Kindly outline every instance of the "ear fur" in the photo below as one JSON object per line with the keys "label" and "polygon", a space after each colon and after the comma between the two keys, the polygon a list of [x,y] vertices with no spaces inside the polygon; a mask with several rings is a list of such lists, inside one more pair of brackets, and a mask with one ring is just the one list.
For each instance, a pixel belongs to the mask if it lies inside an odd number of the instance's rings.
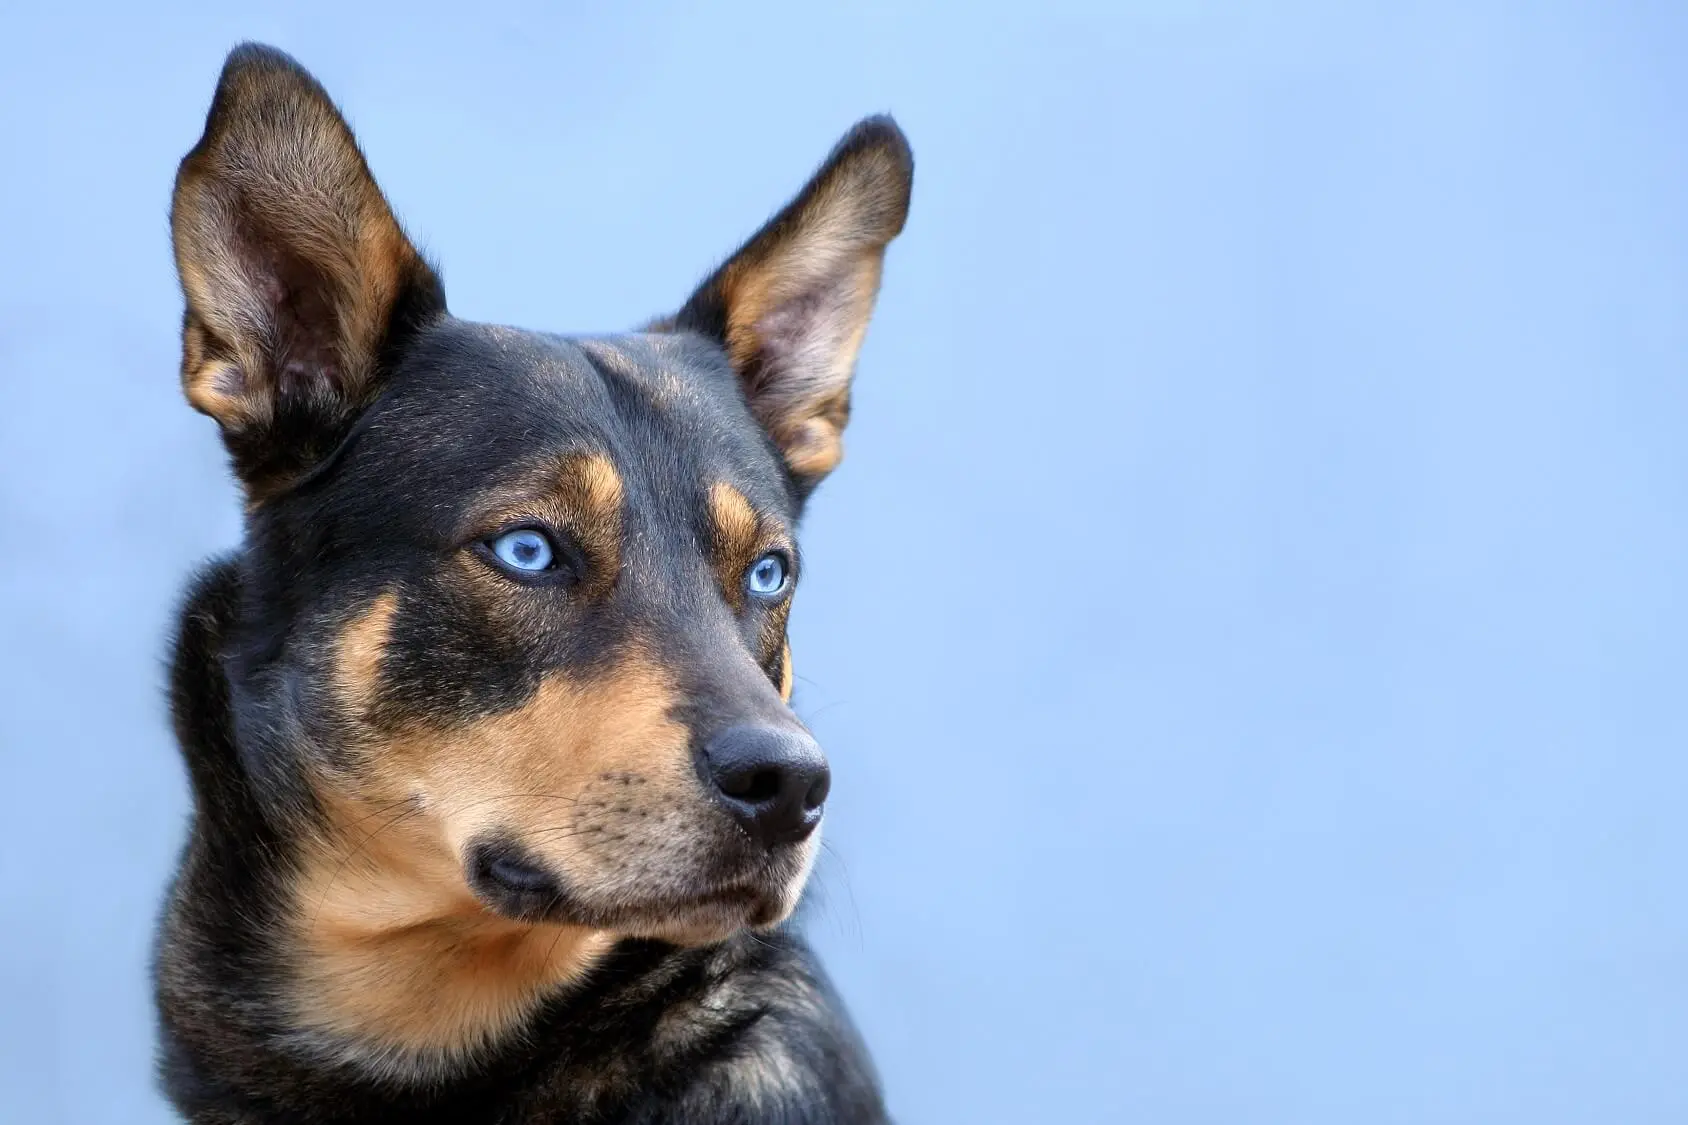
{"label": "ear fur", "polygon": [[337,444],[350,422],[377,393],[384,351],[398,337],[446,311],[441,284],[401,229],[369,170],[348,125],[320,85],[288,55],[260,44],[244,44],[228,55],[202,137],[179,166],[172,209],[172,230],[177,266],[187,304],[183,334],[182,384],[189,402],[219,422],[239,473],[256,499],[298,477]]}
{"label": "ear fur", "polygon": [[912,188],[913,157],[905,137],[889,116],[866,118],[845,135],[800,193],[702,284],[677,315],[655,327],[699,332],[724,344],[754,414],[778,446],[794,479],[806,492],[840,462],[855,362],[878,290],[886,245],[904,228]]}

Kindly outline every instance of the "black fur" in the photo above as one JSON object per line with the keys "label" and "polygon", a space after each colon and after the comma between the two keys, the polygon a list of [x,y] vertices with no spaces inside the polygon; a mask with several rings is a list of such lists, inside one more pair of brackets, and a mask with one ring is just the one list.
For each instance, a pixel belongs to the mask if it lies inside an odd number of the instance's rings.
{"label": "black fur", "polygon": [[[379,738],[424,730],[450,737],[530,707],[545,683],[613,683],[635,650],[661,668],[695,763],[712,734],[736,723],[794,724],[775,690],[788,675],[784,608],[729,596],[710,488],[728,485],[763,525],[794,528],[821,468],[792,472],[782,438],[814,408],[842,427],[851,354],[829,385],[826,372],[750,369],[731,354],[732,302],[745,275],[803,266],[819,209],[832,206],[825,250],[878,255],[901,227],[912,163],[889,118],[859,125],[801,196],[672,318],[645,335],[576,340],[469,324],[449,316],[437,277],[403,242],[356,235],[385,206],[325,93],[286,55],[249,45],[231,55],[204,138],[182,167],[175,221],[188,308],[183,375],[197,406],[216,417],[249,498],[245,543],[199,575],[183,607],[171,675],[172,714],[194,793],[193,828],[166,905],[155,958],[162,1085],[181,1112],[201,1123],[550,1122],[871,1123],[885,1120],[876,1080],[864,1049],[801,937],[761,907],[734,932],[701,945],[625,936],[580,976],[554,987],[511,1031],[435,1066],[372,1067],[297,1014],[299,882],[334,815],[322,788],[382,768]],[[515,582],[489,560],[486,495],[587,454],[612,466],[619,491],[615,566],[566,529],[552,529],[562,566]],[[655,887],[635,910],[563,875],[537,922],[638,934],[685,888]],[[789,853],[725,830],[702,804],[698,872],[753,872],[766,883],[801,872]],[[343,697],[347,630],[383,598],[392,610],[356,710]],[[797,269],[788,307],[865,318],[873,289]],[[341,205],[339,215],[288,214],[290,194],[261,179],[273,146],[279,177],[325,176],[298,206]],[[373,335],[348,328],[353,300],[382,300]],[[372,270],[397,281],[359,287]]]}
{"label": "black fur", "polygon": [[[803,940],[787,930],[740,936],[711,948],[682,950],[654,941],[627,941],[578,989],[552,1000],[518,1043],[450,1082],[408,1090],[289,1052],[289,1028],[264,998],[279,987],[274,913],[289,861],[288,838],[272,830],[235,747],[223,663],[243,596],[239,562],[230,558],[200,574],[185,606],[172,677],[172,709],[195,789],[195,829],[171,894],[157,965],[161,1003],[160,1073],[167,1095],[191,1121],[209,1123],[427,1123],[604,1122],[787,1123],[870,1122],[884,1120],[875,1075],[860,1042]],[[769,1105],[744,1105],[740,1067],[754,1070],[756,1050],[773,1039],[791,1050],[802,1069],[804,1096]]]}

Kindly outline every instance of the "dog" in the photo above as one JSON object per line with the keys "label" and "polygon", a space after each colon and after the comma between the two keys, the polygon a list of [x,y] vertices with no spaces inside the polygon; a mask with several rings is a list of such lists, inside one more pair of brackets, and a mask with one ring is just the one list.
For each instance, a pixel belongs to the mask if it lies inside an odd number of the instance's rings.
{"label": "dog", "polygon": [[814,488],[840,461],[856,356],[877,295],[886,246],[905,226],[913,155],[891,118],[868,117],[846,134],[804,188],[672,313],[634,334],[572,339],[452,318],[438,274],[402,231],[334,102],[295,60],[252,43],[228,55],[201,138],[181,163],[172,200],[171,233],[185,304],[181,381],[189,403],[216,421],[245,500],[243,545],[198,574],[184,600],[170,674],[171,711],[194,795],[191,831],[164,908],[154,957],[161,1086],[180,1113],[196,1123],[881,1122],[886,1116],[872,1062],[811,952],[788,924],[814,860],[830,779],[825,756],[789,707],[793,670],[785,627],[802,568],[794,528]]}

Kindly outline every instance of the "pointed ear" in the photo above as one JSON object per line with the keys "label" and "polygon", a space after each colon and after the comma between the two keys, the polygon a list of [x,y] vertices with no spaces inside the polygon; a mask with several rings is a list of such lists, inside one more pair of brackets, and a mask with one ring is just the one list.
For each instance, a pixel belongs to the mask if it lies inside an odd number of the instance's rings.
{"label": "pointed ear", "polygon": [[854,365],[876,297],[886,245],[903,229],[912,189],[913,158],[905,137],[889,116],[861,121],[842,139],[802,191],[705,282],[666,327],[700,332],[724,344],[753,412],[779,448],[793,476],[806,492],[840,461]]}
{"label": "pointed ear", "polygon": [[287,484],[331,450],[378,389],[384,359],[397,339],[445,311],[441,284],[403,233],[370,173],[351,131],[320,85],[290,57],[271,48],[247,43],[231,53],[222,72],[203,136],[180,165],[171,212],[175,255],[187,306],[184,325],[182,381],[189,403],[218,421],[239,473],[256,499]]}

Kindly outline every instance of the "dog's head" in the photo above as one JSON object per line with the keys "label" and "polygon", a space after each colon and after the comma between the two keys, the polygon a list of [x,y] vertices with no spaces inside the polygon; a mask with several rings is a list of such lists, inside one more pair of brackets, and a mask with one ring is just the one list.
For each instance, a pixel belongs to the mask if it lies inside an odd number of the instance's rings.
{"label": "dog's head", "polygon": [[[794,526],[809,490],[839,462],[854,362],[878,287],[883,251],[905,222],[913,164],[903,136],[888,119],[867,119],[845,137],[802,191],[673,314],[634,336],[574,339],[468,323],[449,316],[441,283],[395,221],[346,124],[317,83],[283,54],[248,46],[229,58],[202,139],[180,166],[171,221],[186,305],[182,380],[189,402],[218,422],[247,499],[243,623],[227,661],[245,767],[297,797],[366,857],[378,849],[439,899],[514,920],[568,922],[619,933],[698,942],[783,919],[794,906],[812,859],[830,778],[822,751],[787,707],[792,675],[785,625],[800,571]],[[397,922],[418,903],[382,903]]]}

